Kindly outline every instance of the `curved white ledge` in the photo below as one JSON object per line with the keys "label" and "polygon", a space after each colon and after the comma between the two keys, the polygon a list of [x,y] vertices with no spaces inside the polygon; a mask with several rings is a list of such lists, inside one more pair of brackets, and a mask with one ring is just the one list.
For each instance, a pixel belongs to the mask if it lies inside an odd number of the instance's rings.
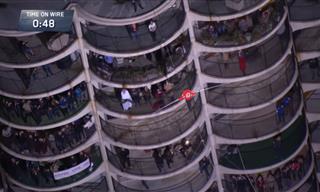
{"label": "curved white ledge", "polygon": [[188,30],[188,23],[186,17],[185,18],[184,22],[181,27],[181,28],[174,33],[174,35],[173,35],[164,42],[155,46],[155,47],[149,49],[145,49],[140,51],[134,51],[130,53],[126,52],[126,53],[113,52],[109,52],[99,48],[97,48],[93,45],[86,41],[86,40],[83,36],[83,42],[84,48],[85,48],[93,52],[97,53],[101,55],[106,55],[114,57],[132,57],[142,55],[153,52],[168,45],[169,44],[179,37],[182,33]]}
{"label": "curved white ledge", "polygon": [[96,131],[86,142],[75,148],[70,151],[57,155],[50,156],[46,157],[33,157],[20,154],[11,150],[1,143],[0,144],[1,149],[2,149],[7,153],[17,158],[30,161],[53,161],[67,157],[71,156],[85,150],[86,149],[97,142],[98,140],[98,135]]}
{"label": "curved white ledge", "polygon": [[307,21],[290,21],[290,24],[293,32],[299,30],[313,27],[318,26],[320,25],[320,18],[319,20]]}
{"label": "curved white ledge", "polygon": [[315,90],[320,89],[320,82],[308,83],[303,83],[302,81],[301,86],[303,90],[303,92],[306,92]]}
{"label": "curved white ledge", "polygon": [[126,171],[122,171],[115,167],[112,163],[108,162],[112,172],[113,172],[118,175],[123,176],[123,177],[135,180],[159,180],[175,176],[184,172],[187,170],[192,168],[193,167],[198,166],[198,162],[205,156],[209,155],[211,151],[210,146],[207,141],[206,147],[203,150],[199,155],[198,157],[193,160],[188,164],[173,172],[169,173],[164,173],[160,175],[147,175],[149,176],[141,175],[136,175],[129,173],[124,172]]}
{"label": "curved white ledge", "polygon": [[281,65],[284,61],[291,53],[291,49],[293,44],[292,40],[290,40],[288,45],[287,49],[280,59],[272,66],[266,69],[256,73],[250,75],[239,77],[224,78],[216,77],[201,72],[202,79],[204,83],[212,83],[210,82],[219,83],[231,83],[235,82],[248,80],[260,77],[261,76],[269,73],[276,68]]}
{"label": "curved white ledge", "polygon": [[104,131],[102,131],[103,133],[104,143],[106,147],[110,145],[110,144],[116,146],[123,148],[126,148],[132,150],[151,150],[153,149],[167,146],[171,144],[179,142],[182,139],[188,136],[189,135],[201,126],[205,121],[205,113],[204,106],[202,106],[201,113],[200,113],[198,118],[197,119],[190,128],[189,128],[183,133],[177,136],[170,140],[160,143],[149,145],[138,145],[140,146],[134,145],[130,145],[122,143],[123,142],[116,141],[108,136]]}
{"label": "curved white ledge", "polygon": [[[308,145],[308,138],[309,134],[307,128],[306,129],[306,134],[304,140],[301,144],[296,150],[296,151],[284,160],[281,161],[277,163],[266,167],[254,169],[246,170],[241,170],[229,168],[222,165],[219,165],[220,169],[221,172],[225,174],[254,174],[269,171],[267,170],[271,170],[281,166],[285,164],[297,156],[304,147]],[[309,153],[311,153],[310,151]]]}
{"label": "curved white ledge", "polygon": [[320,57],[320,48],[319,51],[312,51],[308,52],[308,51],[299,52],[296,54],[299,62],[300,62],[311,59],[315,58]]}
{"label": "curved white ledge", "polygon": [[261,104],[255,106],[242,108],[226,108],[218,107],[213,105],[208,102],[208,104],[207,106],[209,114],[216,113],[228,114],[239,113],[243,113],[250,112],[256,110],[261,109],[276,102],[281,98],[286,95],[289,90],[293,87],[297,80],[299,74],[298,73],[297,67],[296,65],[295,73],[291,80],[290,84],[278,95],[267,101]]}
{"label": "curved white ledge", "polygon": [[273,29],[268,34],[264,35],[259,39],[253,42],[243,45],[238,46],[236,45],[225,47],[214,47],[207,45],[202,44],[202,43],[197,41],[197,40],[194,42],[198,51],[201,52],[231,52],[249,48],[257,45],[263,42],[273,36],[280,28],[283,25],[287,18],[288,12],[286,8],[284,8],[284,12],[282,17],[280,21],[277,26]]}
{"label": "curved white ledge", "polygon": [[73,183],[62,186],[49,188],[43,188],[31,187],[22,183],[21,183],[18,181],[17,181],[11,177],[4,171],[6,176],[10,182],[22,188],[34,191],[44,192],[59,191],[64,190],[89,182],[95,178],[100,177],[98,176],[105,173],[105,167],[102,162],[101,164],[96,170],[86,177]]}
{"label": "curved white ledge", "polygon": [[246,144],[253,143],[268,139],[273,137],[285,131],[289,128],[291,127],[291,126],[298,118],[302,113],[303,105],[303,99],[301,99],[299,107],[296,113],[292,119],[284,126],[280,129],[271,133],[257,138],[243,139],[233,139],[220,136],[216,134],[214,134],[216,143],[221,144]]}
{"label": "curved white ledge", "polygon": [[2,95],[10,98],[21,99],[35,99],[47,97],[55,95],[66,91],[71,89],[82,82],[86,80],[85,72],[82,72],[78,74],[76,78],[71,81],[73,82],[67,83],[66,83],[60,87],[51,91],[43,93],[38,94],[24,95],[14,94],[5,92],[4,90],[0,90],[0,95]]}
{"label": "curved white ledge", "polygon": [[13,128],[15,128],[25,130],[45,130],[54,128],[62,126],[68,124],[81,118],[85,115],[91,112],[91,102],[88,102],[88,103],[82,110],[70,117],[64,120],[54,123],[47,125],[33,126],[21,125],[15,124],[0,117],[0,122]]}
{"label": "curved white ledge", "polygon": [[14,30],[8,30],[0,29],[0,36],[5,37],[22,37],[27,36],[34,35],[38,33],[41,33],[39,32],[26,32]]}
{"label": "curved white ledge", "polygon": [[[267,0],[260,0],[262,1],[258,4],[252,7],[247,8],[246,10],[238,11],[235,13],[231,13],[228,15],[223,15],[219,16],[215,15],[205,15],[196,12],[191,9],[190,10],[189,14],[190,14],[192,21],[218,21],[234,19],[242,17],[246,15],[248,15],[254,12],[268,4],[270,2]],[[189,3],[188,6],[190,7]]]}
{"label": "curved white ledge", "polygon": [[[125,87],[128,88],[132,89],[133,88],[138,88],[142,87],[151,86],[152,84],[156,84],[170,78],[175,75],[181,71],[187,66],[191,64],[192,66],[192,62],[194,59],[194,57],[192,53],[192,48],[191,48],[187,57],[179,66],[165,76],[148,82],[133,84],[125,84]],[[119,88],[123,88],[124,84],[122,83],[116,83],[111,81],[105,80],[101,78],[92,71],[90,69],[90,73],[92,81],[96,81],[97,83],[105,85],[110,87]],[[94,86],[98,84],[93,84]]]}
{"label": "curved white ledge", "polygon": [[320,113],[317,113],[313,112],[313,113],[306,111],[306,116],[309,123],[311,123],[315,121],[319,121],[320,119]]}
{"label": "curved white ledge", "polygon": [[38,62],[30,63],[19,63],[19,64],[0,62],[0,66],[2,67],[11,68],[18,68],[25,69],[35,67],[37,67],[51,63],[52,63],[61,59],[69,55],[79,49],[79,40],[75,40],[71,45],[63,51],[59,53],[58,54],[43,60]]}
{"label": "curved white ledge", "polygon": [[[105,107],[101,104],[100,104],[98,100],[96,100],[96,106],[99,114],[101,114],[99,111],[103,113],[117,118],[124,119],[143,119],[155,117],[159,116],[163,114],[171,112],[177,109],[183,105],[185,104],[185,100],[178,101],[178,102],[169,107],[169,106],[165,109],[158,110],[153,112],[151,112],[148,114],[138,115],[121,113],[110,110]],[[199,80],[197,76],[193,86],[193,90],[199,84]]]}
{"label": "curved white ledge", "polygon": [[315,142],[311,143],[312,148],[314,153],[316,153],[320,151],[320,143],[313,143]]}
{"label": "curved white ledge", "polygon": [[306,182],[309,178],[313,172],[314,170],[314,166],[315,162],[314,161],[313,154],[311,154],[312,156],[311,164],[308,171],[302,179],[295,185],[285,192],[294,192]]}
{"label": "curved white ledge", "polygon": [[167,10],[171,7],[176,3],[176,0],[168,0],[166,1],[156,8],[148,12],[141,15],[128,18],[118,19],[112,19],[100,17],[92,14],[88,12],[80,6],[76,4],[71,5],[78,10],[78,12],[80,17],[86,21],[97,24],[101,25],[116,26],[121,26],[128,25],[134,23],[138,23],[146,21],[159,15]]}

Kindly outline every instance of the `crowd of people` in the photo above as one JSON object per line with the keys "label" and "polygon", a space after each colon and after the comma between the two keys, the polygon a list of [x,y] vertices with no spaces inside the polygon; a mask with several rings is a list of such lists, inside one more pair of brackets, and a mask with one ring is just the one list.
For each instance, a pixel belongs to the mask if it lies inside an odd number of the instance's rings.
{"label": "crowd of people", "polygon": [[141,107],[144,103],[144,105],[151,106],[152,110],[156,110],[164,106],[167,102],[171,102],[175,99],[172,92],[171,93],[171,89],[172,91],[174,84],[168,81],[165,81],[160,83],[152,85],[150,90],[148,87],[147,87],[131,89],[119,89],[115,88],[115,92],[116,96],[121,104],[123,110],[125,111],[129,111],[134,107],[132,106]]}
{"label": "crowd of people", "polygon": [[158,78],[161,76],[166,76],[170,72],[174,70],[180,63],[180,62],[187,52],[185,45],[188,40],[186,36],[182,35],[170,44],[155,51],[141,56],[124,58],[120,57],[114,57],[106,55],[100,55],[92,52],[91,51],[89,55],[91,66],[90,64],[91,69],[101,77],[110,81],[121,83],[132,83],[144,81],[147,81],[151,79]]}
{"label": "crowd of people", "polygon": [[249,42],[265,33],[273,28],[275,24],[279,22],[281,17],[280,13],[283,6],[276,4],[278,3],[273,3],[264,8],[245,16],[241,17],[237,19],[228,20],[217,22],[199,22],[198,24],[200,29],[204,28],[201,33],[201,39],[213,41],[209,44],[216,44],[218,41],[218,39],[222,39],[228,43],[232,42],[238,44]]}
{"label": "crowd of people", "polygon": [[[169,145],[164,147],[153,149],[150,154],[151,155],[155,165],[159,172],[159,173],[166,172],[174,167],[175,161],[179,161],[178,158],[183,159],[183,163],[190,161],[197,157],[204,147],[204,139],[197,135],[196,137],[189,139],[184,138],[179,142],[173,145]],[[121,169],[124,170],[129,169],[133,167],[138,167],[132,164],[139,163],[143,163],[143,161],[139,161],[133,163],[130,157],[130,152],[128,149],[117,147],[115,147],[115,153]],[[201,170],[207,173],[207,166],[205,160],[199,164],[201,168]],[[179,164],[181,162],[178,162],[177,166],[183,166]],[[166,163],[167,168],[164,167]],[[149,166],[141,164],[143,166]],[[145,158],[148,159],[148,157]]]}
{"label": "crowd of people", "polygon": [[22,120],[21,124],[22,123],[27,124],[34,124],[38,125],[47,123],[61,117],[65,117],[75,112],[78,108],[82,106],[83,102],[87,101],[88,97],[86,89],[86,85],[84,82],[80,84],[72,88],[72,89],[56,95],[38,99],[30,99],[26,100],[22,99],[17,99],[9,98],[4,96],[0,96],[0,103],[1,107],[0,112],[2,117],[9,121],[13,121],[15,119]]}
{"label": "crowd of people", "polygon": [[226,191],[249,192],[271,192],[287,190],[300,180],[304,175],[306,171],[307,164],[304,156],[300,155],[294,159],[290,161],[283,166],[274,170],[271,170],[266,173],[255,175],[256,176],[250,175],[231,175],[230,180],[228,180],[226,188],[229,189]]}
{"label": "crowd of people", "polygon": [[7,147],[18,153],[30,156],[42,156],[55,155],[59,154],[64,153],[78,146],[87,140],[95,131],[94,123],[94,119],[92,115],[86,115],[86,116],[69,124],[53,129],[41,131],[30,131],[14,129],[10,127],[2,128],[2,132],[1,137],[2,143]]}
{"label": "crowd of people", "polygon": [[[39,187],[43,187],[57,185],[61,182],[62,183],[69,183],[74,182],[75,177],[71,176],[63,179],[55,178],[54,175],[55,172],[62,171],[78,165],[79,164],[89,159],[90,166],[81,172],[87,171],[92,172],[95,165],[94,162],[95,162],[92,158],[92,154],[96,150],[96,146],[92,146],[92,147],[86,150],[79,153],[66,158],[61,159],[50,162],[45,162],[31,161],[19,159],[9,155],[2,151],[0,157],[2,166],[9,175],[15,179],[25,184]],[[68,179],[68,182],[64,181]]]}

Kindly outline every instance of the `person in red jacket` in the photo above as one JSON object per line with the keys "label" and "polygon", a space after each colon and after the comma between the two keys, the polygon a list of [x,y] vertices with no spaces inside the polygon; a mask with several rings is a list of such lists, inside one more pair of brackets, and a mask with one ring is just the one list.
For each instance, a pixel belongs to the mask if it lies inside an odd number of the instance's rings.
{"label": "person in red jacket", "polygon": [[247,63],[246,58],[243,52],[241,51],[240,50],[238,54],[239,68],[243,75],[244,77],[246,74],[246,67]]}

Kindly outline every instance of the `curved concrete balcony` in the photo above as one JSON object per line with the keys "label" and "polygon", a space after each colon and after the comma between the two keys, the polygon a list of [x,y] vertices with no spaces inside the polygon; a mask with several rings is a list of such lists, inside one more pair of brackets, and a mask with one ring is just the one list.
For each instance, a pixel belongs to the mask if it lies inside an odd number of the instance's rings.
{"label": "curved concrete balcony", "polygon": [[81,115],[79,118],[83,116],[80,112],[87,107],[89,102],[87,93],[87,89],[85,83],[81,83],[72,90],[61,93],[57,95],[52,96],[39,99],[30,99],[28,100],[14,99],[2,96],[0,99],[1,104],[0,113],[1,120],[3,123],[17,128],[25,126],[43,128],[50,125],[56,124],[56,126],[61,126],[60,123],[77,115]]}
{"label": "curved concrete balcony", "polygon": [[[211,104],[213,109],[220,110],[234,109],[241,110],[253,110],[264,107],[272,102],[274,102],[280,99],[279,96],[282,97],[285,90],[287,93],[292,87],[297,77],[297,73],[296,66],[290,55],[278,68],[265,75],[259,77],[253,80],[237,82],[238,83],[222,84],[209,84],[206,93],[207,100],[209,104]],[[235,111],[231,112],[234,113]]]}
{"label": "curved concrete balcony", "polygon": [[53,160],[65,157],[70,155],[70,153],[74,154],[79,152],[83,150],[96,142],[97,137],[95,133],[96,129],[91,115],[87,115],[69,124],[63,126],[48,130],[34,131],[30,131],[14,129],[7,127],[3,125],[0,130],[4,133],[0,136],[1,140],[1,148],[8,153],[16,157],[28,160],[35,161],[46,161]]}
{"label": "curved concrete balcony", "polygon": [[148,147],[163,145],[172,140],[180,136],[187,136],[191,132],[196,129],[203,123],[203,119],[200,117],[202,110],[202,105],[201,100],[199,97],[197,100],[193,100],[190,104],[187,103],[180,107],[176,110],[172,112],[161,115],[157,117],[141,120],[123,119],[117,119],[113,118],[109,120],[101,120],[102,128],[105,134],[112,139],[115,143],[121,143],[127,145],[131,145]]}
{"label": "curved concrete balcony", "polygon": [[[191,134],[181,140],[180,141],[164,147],[146,151],[136,150],[127,150],[128,154],[127,159],[124,155],[125,149],[117,147],[113,147],[113,149],[106,148],[107,153],[109,161],[119,174],[120,175],[124,172],[126,177],[138,178],[143,179],[142,177],[151,177],[154,179],[159,179],[176,175],[193,166],[197,163],[206,155],[208,155],[210,148],[207,143],[208,136],[205,127],[202,127],[202,130],[198,129]],[[163,161],[166,165],[159,166],[155,159],[156,154],[165,157],[163,156],[168,155],[168,162],[166,158],[163,158]]]}
{"label": "curved concrete balcony", "polygon": [[238,18],[244,15],[246,15],[266,5],[267,1],[263,0],[243,0],[236,2],[235,2],[228,0],[212,0],[214,1],[206,0],[188,0],[190,9],[193,12],[202,16],[206,16],[211,18],[214,20],[223,18],[225,19],[234,18]]}
{"label": "curved concrete balcony", "polygon": [[[258,174],[246,175],[225,175],[223,182],[224,188],[226,192],[241,191],[250,191],[255,189],[259,191],[263,189],[266,191],[279,192],[290,192],[294,191],[300,187],[303,183],[307,181],[311,174],[313,173],[314,165],[313,155],[308,153],[304,156],[300,156],[296,157],[293,161],[275,169],[269,170],[265,172],[262,172]],[[293,162],[298,163],[300,167],[299,170],[295,171],[290,170],[290,169],[286,172],[284,170],[288,169]],[[263,188],[257,184],[258,180],[264,182]],[[251,183],[247,181],[250,179]],[[285,173],[289,173],[287,176]]]}
{"label": "curved concrete balcony", "polygon": [[319,190],[319,185],[317,179],[317,175],[316,177],[313,173],[304,184],[296,190],[293,192],[318,192]]}
{"label": "curved concrete balcony", "polygon": [[56,33],[45,32],[39,33],[33,35],[17,37],[3,37],[5,36],[0,37],[0,62],[8,64],[17,64],[26,65],[42,61],[43,60],[51,58],[62,53],[68,49],[72,45],[76,38],[75,34],[74,32],[68,33]]}
{"label": "curved concrete balcony", "polygon": [[278,34],[273,35],[271,38],[256,46],[241,50],[246,59],[247,65],[244,71],[239,64],[239,55],[238,51],[231,52],[215,53],[210,53],[206,52],[202,53],[199,59],[200,61],[201,71],[215,82],[221,81],[221,82],[242,79],[250,77],[254,77],[261,73],[265,73],[265,71],[271,70],[279,65],[287,56],[291,51],[292,44],[290,40],[290,36],[288,26],[285,34],[280,35]]}
{"label": "curved concrete balcony", "polygon": [[259,40],[265,38],[267,34],[271,33],[277,26],[282,24],[282,21],[286,14],[286,13],[282,4],[280,0],[279,3],[273,3],[269,5],[262,10],[259,10],[250,14],[246,16],[240,20],[236,19],[232,19],[219,22],[209,21],[198,21],[194,26],[196,41],[208,47],[223,48],[242,46],[247,44],[251,44],[254,42],[259,42]]}
{"label": "curved concrete balcony", "polygon": [[[296,50],[299,52],[300,61],[302,60],[306,60],[303,58],[309,59],[313,58],[318,57],[320,56],[320,40],[319,35],[320,31],[320,27],[311,27],[313,28],[309,28],[297,31],[294,32],[294,38],[295,46]],[[303,52],[310,52],[308,53],[310,54],[305,56],[306,53]]]}
{"label": "curved concrete balcony", "polygon": [[[122,89],[107,87],[95,90],[96,94],[96,100],[104,107],[113,112],[122,114],[135,115],[143,115],[153,113],[162,109],[172,107],[178,103],[177,97],[178,99],[181,93],[186,89],[192,89],[196,82],[196,74],[193,65],[189,65],[183,70],[179,73],[167,80],[157,84],[152,85],[150,90],[146,88],[132,89]],[[121,92],[127,90],[129,95],[127,100],[122,99]],[[143,95],[142,97],[139,95]]]}
{"label": "curved concrete balcony", "polygon": [[[215,175],[213,171],[213,167],[211,164],[211,160],[209,160],[210,163],[206,166],[206,171],[204,170],[200,172],[198,166],[195,166],[190,170],[178,175],[164,179],[152,180],[129,180],[121,182],[113,179],[113,183],[115,191],[120,192],[138,192],[136,191],[145,192],[149,191],[160,192],[195,192],[193,191],[201,192],[205,192],[209,188],[213,181]],[[122,179],[121,177],[118,179]]]}
{"label": "curved concrete balcony", "polygon": [[[283,98],[277,102],[279,104],[273,104],[261,109],[245,113],[233,114],[216,114],[211,118],[212,130],[216,136],[216,143],[228,143],[241,144],[245,143],[254,142],[267,139],[272,137],[286,130],[292,126],[295,122],[301,120],[297,118],[302,114],[303,101],[301,98],[300,90],[296,89],[293,93],[289,93]],[[277,113],[277,106],[280,106],[286,99],[290,99],[290,103],[284,106],[284,115]]]}
{"label": "curved concrete balcony", "polygon": [[310,131],[311,137],[312,146],[314,151],[315,152],[319,152],[320,150],[320,121],[316,121],[309,124]]}
{"label": "curved concrete balcony", "polygon": [[305,104],[307,113],[320,113],[320,90],[314,90],[316,91],[312,91],[310,95],[305,100]]}
{"label": "curved concrete balcony", "polygon": [[274,138],[272,138],[254,143],[239,145],[221,145],[219,153],[219,162],[222,166],[227,168],[226,172],[233,170],[236,172],[240,170],[252,172],[259,172],[270,169],[284,163],[286,161],[291,160],[292,156],[296,156],[298,152],[305,151],[304,148],[306,145],[306,139],[308,135],[307,129],[304,118],[300,118],[299,120],[294,123],[291,127]]}
{"label": "curved concrete balcony", "polygon": [[319,61],[316,59],[312,59],[304,61],[299,65],[300,69],[300,74],[301,80],[303,84],[315,84],[320,83],[320,70]]}
{"label": "curved concrete balcony", "polygon": [[[99,83],[113,87],[122,87],[124,83],[127,88],[134,88],[148,85],[149,84],[155,84],[173,76],[181,70],[192,61],[191,48],[190,40],[187,32],[185,32],[175,40],[166,46],[154,52],[134,57],[128,57],[124,58],[120,57],[115,58],[96,54],[91,51],[88,57],[89,59],[90,68]],[[106,61],[109,57],[110,61]]]}
{"label": "curved concrete balcony", "polygon": [[157,27],[155,32],[153,33],[148,30],[149,21],[142,22],[136,23],[137,31],[135,32],[132,31],[132,25],[118,26],[105,26],[97,25],[92,23],[86,24],[82,24],[82,30],[84,35],[84,39],[94,48],[111,53],[132,53],[134,52],[138,54],[142,51],[145,51],[156,47],[162,44],[168,44],[168,41],[172,41],[172,37],[177,35],[175,34],[179,32],[183,25],[185,20],[185,13],[182,5],[172,7],[160,15],[153,18],[156,23]]}
{"label": "curved concrete balcony", "polygon": [[318,1],[300,0],[293,0],[289,2],[288,2],[290,10],[290,16],[291,24],[293,31],[316,26],[320,24],[320,14],[318,11],[320,8],[320,4]]}
{"label": "curved concrete balcony", "polygon": [[[50,64],[44,65],[40,67],[25,69],[12,68],[12,69],[0,67],[0,90],[7,93],[22,96],[24,95],[35,96],[39,94],[55,92],[54,89],[59,89],[66,85],[67,87],[74,81],[78,81],[75,79],[81,78],[81,76],[83,69],[81,58],[79,55],[73,55],[76,56],[72,58],[69,56]],[[84,80],[84,78],[81,79]]]}
{"label": "curved concrete balcony", "polygon": [[[5,153],[3,153],[1,157],[2,167],[6,173],[15,184],[37,191],[43,191],[58,190],[62,187],[66,187],[70,188],[75,183],[95,173],[95,172],[100,166],[102,162],[102,158],[100,152],[99,147],[93,146],[75,155],[53,162],[40,162],[27,161],[20,159],[15,158]],[[75,172],[70,172],[71,167]]]}
{"label": "curved concrete balcony", "polygon": [[[112,21],[112,20],[119,21],[126,21],[133,18],[137,19],[143,16],[150,15],[147,13],[153,12],[157,12],[158,9],[163,7],[164,5],[168,3],[166,0],[152,0],[154,1],[142,0],[136,2],[138,3],[134,4],[129,1],[120,0],[114,1],[94,0],[90,1],[82,0],[78,0],[76,3],[81,7],[80,12],[82,16],[87,16],[82,12],[84,11],[88,13],[97,17]],[[94,22],[94,19],[90,19],[90,21]]]}

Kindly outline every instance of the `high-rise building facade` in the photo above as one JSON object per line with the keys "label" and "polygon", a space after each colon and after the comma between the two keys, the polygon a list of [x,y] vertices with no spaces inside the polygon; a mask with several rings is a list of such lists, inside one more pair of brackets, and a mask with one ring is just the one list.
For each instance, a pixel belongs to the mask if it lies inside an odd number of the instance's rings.
{"label": "high-rise building facade", "polygon": [[[5,191],[64,191],[85,192],[89,191],[132,192],[144,191],[161,192],[314,192],[318,191],[317,165],[320,160],[320,85],[320,69],[318,57],[320,57],[320,2],[316,0],[101,0],[48,1],[37,2],[30,0],[21,2],[9,1],[0,5],[0,122],[1,128],[0,147],[1,177],[0,188]],[[19,32],[15,26],[21,9],[65,9],[74,11],[72,30],[66,33],[48,32]]]}

